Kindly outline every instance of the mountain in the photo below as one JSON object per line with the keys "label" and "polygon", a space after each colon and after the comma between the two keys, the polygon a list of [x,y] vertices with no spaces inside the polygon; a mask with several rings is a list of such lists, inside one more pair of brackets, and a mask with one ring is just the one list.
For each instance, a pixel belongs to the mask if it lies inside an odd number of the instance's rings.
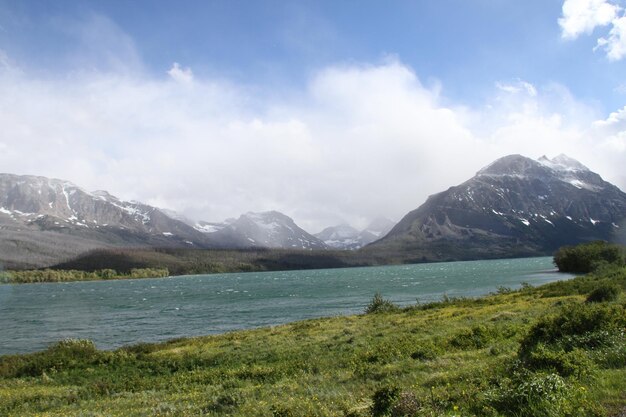
{"label": "mountain", "polygon": [[270,211],[258,213],[250,212],[242,215],[237,219],[230,219],[222,223],[198,222],[195,226],[196,230],[204,233],[223,248],[272,248],[295,249],[327,249],[327,245],[321,240],[298,227],[291,218],[277,211]]}
{"label": "mountain", "polygon": [[378,217],[365,229],[360,231],[347,224],[343,224],[336,226],[329,227],[314,235],[330,247],[335,249],[356,250],[386,235],[394,225],[392,221],[382,217]]}
{"label": "mountain", "polygon": [[471,180],[429,197],[423,205],[407,214],[384,238],[368,246],[368,250],[391,254],[402,254],[411,261],[421,261],[455,259],[473,259],[550,254],[559,246],[597,239],[613,241],[623,236],[626,225],[626,194],[577,161],[564,155],[549,159],[544,156],[536,160],[519,155],[510,155],[499,159],[482,169]]}
{"label": "mountain", "polygon": [[155,247],[193,247],[204,248],[216,246],[203,234],[181,221],[172,218],[159,209],[137,202],[123,201],[105,191],[88,192],[67,181],[34,176],[22,176],[0,173],[0,262],[13,266],[38,266],[51,264],[91,249],[106,247],[150,246]]}
{"label": "mountain", "polygon": [[384,217],[377,217],[370,223],[366,229],[360,233],[368,233],[376,238],[366,243],[370,243],[375,240],[383,237],[387,235],[392,229],[396,223]]}
{"label": "mountain", "polygon": [[345,249],[352,250],[357,249],[363,246],[363,243],[359,240],[360,231],[347,224],[342,224],[340,225],[328,227],[316,234],[314,236],[323,241],[329,247],[337,249]]}

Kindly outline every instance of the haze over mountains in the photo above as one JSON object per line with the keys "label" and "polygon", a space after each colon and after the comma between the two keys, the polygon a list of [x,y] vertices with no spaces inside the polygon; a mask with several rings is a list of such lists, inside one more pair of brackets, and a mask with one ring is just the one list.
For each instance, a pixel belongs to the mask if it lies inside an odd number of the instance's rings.
{"label": "haze over mountains", "polygon": [[154,247],[216,249],[278,248],[299,250],[358,249],[379,259],[403,262],[486,258],[548,254],[561,245],[596,239],[623,241],[626,228],[626,194],[578,162],[564,155],[551,159],[545,157],[535,160],[518,155],[510,155],[494,161],[464,183],[432,196],[422,206],[407,214],[396,226],[388,219],[380,218],[361,231],[345,224],[329,227],[314,236],[299,228],[292,219],[280,212],[247,213],[220,223],[194,222],[176,213],[137,202],[123,201],[104,191],[88,192],[69,182],[41,177],[0,174],[0,261],[8,267],[40,267],[60,262],[92,249],[112,247]]}
{"label": "haze over mountains", "polygon": [[369,224],[368,227],[360,231],[347,224],[343,224],[326,228],[322,231],[314,235],[324,242],[329,248],[354,250],[362,247],[379,239],[387,234],[396,223],[384,217],[378,217]]}

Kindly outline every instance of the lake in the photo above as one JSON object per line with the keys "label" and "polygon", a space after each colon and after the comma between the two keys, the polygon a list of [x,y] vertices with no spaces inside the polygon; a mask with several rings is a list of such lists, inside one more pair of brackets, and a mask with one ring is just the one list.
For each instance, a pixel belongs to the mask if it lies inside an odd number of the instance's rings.
{"label": "lake", "polygon": [[400,305],[439,300],[443,295],[475,297],[496,291],[499,286],[519,288],[523,282],[535,285],[569,278],[573,275],[557,273],[550,257],[533,258],[318,270],[200,275],[149,279],[10,285],[0,285],[0,354],[24,353],[45,349],[50,343],[66,338],[84,338],[93,340],[99,348],[109,349],[140,342],[155,342],[175,338],[220,333],[235,330],[274,325],[310,318],[361,313],[376,292]]}

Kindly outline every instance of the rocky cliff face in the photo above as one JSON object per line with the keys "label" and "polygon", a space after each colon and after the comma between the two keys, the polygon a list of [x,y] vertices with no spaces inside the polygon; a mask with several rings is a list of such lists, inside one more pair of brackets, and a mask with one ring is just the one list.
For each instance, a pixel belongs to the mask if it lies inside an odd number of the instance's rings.
{"label": "rocky cliff face", "polygon": [[617,240],[626,226],[626,194],[577,161],[563,155],[550,160],[545,157],[535,160],[518,155],[510,155],[497,160],[479,171],[476,176],[462,184],[430,197],[422,206],[406,215],[385,238],[370,247],[382,250],[412,253],[416,259],[430,260],[439,259],[469,259],[473,258],[549,254],[561,245],[597,239]]}

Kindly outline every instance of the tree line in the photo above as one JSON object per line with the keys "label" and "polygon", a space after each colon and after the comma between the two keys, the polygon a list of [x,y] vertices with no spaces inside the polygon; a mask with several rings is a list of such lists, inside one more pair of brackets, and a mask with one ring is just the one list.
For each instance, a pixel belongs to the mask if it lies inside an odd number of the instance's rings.
{"label": "tree line", "polygon": [[170,275],[168,268],[135,268],[126,273],[122,273],[112,269],[103,269],[92,271],[68,270],[62,270],[44,269],[36,270],[4,271],[0,272],[0,283],[31,283],[54,282],[84,281],[97,280],[107,280],[129,278],[149,278],[166,277]]}

